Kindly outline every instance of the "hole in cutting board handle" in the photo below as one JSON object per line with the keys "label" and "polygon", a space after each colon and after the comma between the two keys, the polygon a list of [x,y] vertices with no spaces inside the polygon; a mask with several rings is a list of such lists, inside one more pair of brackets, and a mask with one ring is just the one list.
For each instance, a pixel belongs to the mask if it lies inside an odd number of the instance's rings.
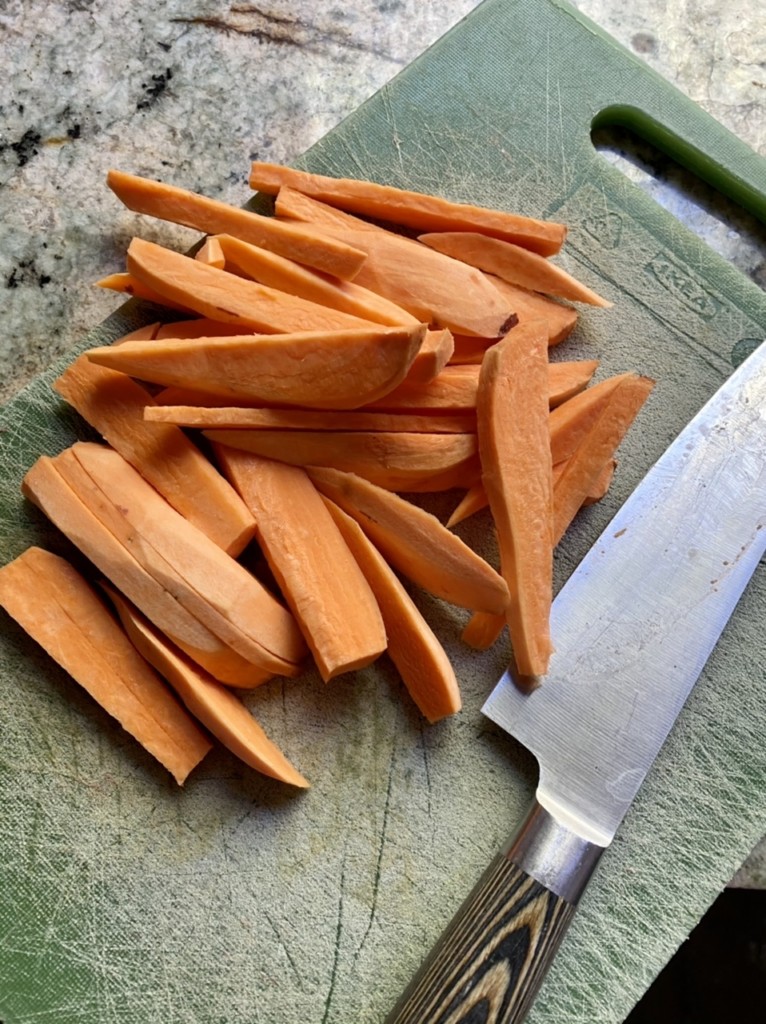
{"label": "hole in cutting board handle", "polygon": [[[591,129],[591,141],[601,156],[618,169],[696,234],[715,251],[728,260],[761,287],[766,289],[766,226],[747,209],[754,206],[751,192],[735,176],[639,109],[627,106],[612,106],[603,110],[594,118]],[[759,196],[758,212],[766,213],[766,198]]]}

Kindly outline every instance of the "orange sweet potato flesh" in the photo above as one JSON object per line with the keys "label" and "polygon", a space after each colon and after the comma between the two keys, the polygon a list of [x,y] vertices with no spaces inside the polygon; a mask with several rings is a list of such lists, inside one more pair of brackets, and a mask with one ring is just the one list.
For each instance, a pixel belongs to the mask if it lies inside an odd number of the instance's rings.
{"label": "orange sweet potato flesh", "polygon": [[374,325],[357,330],[326,333],[304,332],[291,334],[198,339],[169,339],[131,343],[88,350],[87,357],[97,363],[154,383],[195,388],[233,400],[336,409],[355,408],[390,392],[404,379],[417,354],[425,333],[425,326],[385,327]]}
{"label": "orange sweet potato flesh", "polygon": [[598,418],[574,452],[566,461],[564,470],[557,476],[554,492],[554,516],[553,531],[554,543],[558,543],[577,512],[594,490],[598,491],[599,479],[612,459],[616,450],[653,388],[655,381],[635,375],[626,375],[609,396]]}
{"label": "orange sweet potato flesh", "polygon": [[[370,408],[388,412],[405,411],[426,413],[430,410],[464,412],[475,411],[480,370],[479,365],[446,366],[431,382],[420,384],[407,379],[383,397],[369,404]],[[555,406],[567,400],[587,386],[598,366],[596,359],[550,363],[547,372],[548,376],[547,391],[550,406]]]}
{"label": "orange sweet potato flesh", "polygon": [[419,235],[419,241],[437,251],[497,276],[513,284],[568,300],[581,302],[601,307],[609,307],[613,304],[602,297],[546,258],[511,243],[470,232],[457,233],[450,232]]}
{"label": "orange sweet potato flesh", "polygon": [[391,301],[355,283],[328,276],[264,249],[227,235],[219,235],[216,239],[224,255],[227,269],[235,268],[247,276],[263,284],[362,319],[391,326],[414,325],[420,321]]}
{"label": "orange sweet potato flesh", "polygon": [[493,612],[503,612],[508,605],[509,593],[507,583],[490,565],[447,528],[434,516],[420,507],[353,474],[326,467],[309,469],[311,478],[322,493],[355,519],[392,566],[430,593],[459,606]]}
{"label": "orange sweet potato flesh", "polygon": [[14,560],[0,569],[0,603],[31,637],[151,754],[165,766],[180,786],[212,747],[209,740],[156,674],[136,652],[95,591],[68,562],[56,555],[32,546]]}
{"label": "orange sweet potato flesh", "polygon": [[464,203],[453,202],[440,197],[361,180],[326,177],[283,166],[257,161],[251,165],[250,182],[251,189],[274,195],[284,186],[288,186],[314,198],[360,215],[389,221],[422,231],[447,231],[474,230],[510,241],[548,256],[560,250],[567,233],[564,225]]}
{"label": "orange sweet potato flesh", "polygon": [[625,380],[638,378],[636,374],[626,373],[611,376],[580,392],[551,411],[549,421],[552,460],[554,465],[568,459],[575,452],[601,415],[612,394]]}
{"label": "orange sweet potato flesh", "polygon": [[238,326],[233,329],[232,324],[203,317],[164,323],[159,326],[155,336],[156,340],[170,339],[183,339],[214,337],[229,337],[233,334],[257,333],[254,328],[251,333]]}
{"label": "orange sweet potato flesh", "polygon": [[386,633],[375,597],[317,490],[304,469],[219,445],[216,454],[227,475],[251,509],[256,520],[258,541],[284,597],[299,624],[324,681],[370,664],[386,649]]}
{"label": "orange sweet potato flesh", "polygon": [[96,282],[96,286],[109,290],[120,292],[145,301],[185,313],[191,312],[191,308],[164,296],[129,273],[116,273],[107,276]]}
{"label": "orange sweet potato flesh", "polygon": [[328,501],[328,507],[371,587],[380,607],[388,638],[388,653],[417,707],[429,722],[433,723],[458,712],[462,702],[454,671],[442,646],[389,565],[355,520],[342,511],[339,507]]}
{"label": "orange sweet potato flesh", "polygon": [[296,431],[222,429],[205,431],[205,436],[211,441],[294,465],[307,466],[330,466],[356,474],[388,490],[397,491],[429,492],[469,485],[478,477],[476,434],[442,434],[395,432],[382,433],[370,432]]}
{"label": "orange sweet potato flesh", "polygon": [[131,210],[192,228],[208,234],[227,233],[322,271],[345,279],[354,277],[364,260],[364,254],[343,243],[319,242],[297,225],[279,223],[274,220],[180,188],[111,169],[107,177],[107,184],[122,202]]}
{"label": "orange sweet potato flesh", "polygon": [[172,506],[228,553],[237,556],[254,536],[255,524],[251,514],[237,493],[178,426],[144,421],[144,407],[153,405],[153,399],[147,390],[124,374],[96,364],[80,355],[53,384],[55,390],[166,498]]}
{"label": "orange sweet potato flesh", "polygon": [[487,274],[488,279],[509,302],[516,311],[519,323],[524,323],[532,319],[544,319],[547,324],[549,346],[552,347],[559,344],[569,336],[576,326],[579,314],[575,308],[536,291],[513,284],[493,274]]}
{"label": "orange sweet potato flesh", "polygon": [[[134,556],[127,546],[128,532],[121,517],[125,542],[105,524],[92,508],[85,504],[61,473],[66,467],[65,459],[42,456],[28,470],[22,483],[22,492],[44,512],[48,517],[97,568],[150,617],[152,621],[192,658],[219,679],[232,685],[247,686],[257,685],[271,675],[249,663],[224,643],[179,603],[175,596],[153,577]],[[69,466],[78,466],[69,454]]]}
{"label": "orange sweet potato flesh", "polygon": [[144,407],[144,419],[157,423],[171,423],[190,428],[238,428],[292,430],[452,433],[474,433],[476,428],[475,413],[416,414],[350,410],[350,411],[267,408],[232,406],[168,405],[151,404]]}
{"label": "orange sweet potato flesh", "polygon": [[549,621],[552,598],[552,570],[553,550],[552,467],[548,421],[547,380],[547,329],[544,321],[533,321],[517,328],[488,352],[481,368],[477,406],[477,421],[483,480],[497,532],[501,569],[511,594],[507,618],[518,675],[525,679],[545,675],[552,650]]}
{"label": "orange sweet potato flesh", "polygon": [[499,337],[516,322],[515,311],[486,277],[463,262],[445,256],[400,235],[369,224],[302,195],[281,190],[277,203],[277,211],[288,209],[291,216],[295,216],[320,238],[330,237],[345,241],[366,252],[366,260],[354,282],[393,301],[420,320],[459,333]]}
{"label": "orange sweet potato flesh", "polygon": [[195,253],[194,258],[199,261],[222,270],[225,267],[226,259],[222,248],[217,236],[209,236]]}
{"label": "orange sweet potato flesh", "polygon": [[111,587],[106,587],[107,592],[113,601],[125,630],[136,649],[171,685],[191,713],[227,748],[250,767],[277,780],[302,788],[308,787],[308,782],[290,763],[281,751],[269,738],[240,698],[185,658],[149,622],[140,612]]}
{"label": "orange sweet potato flesh", "polygon": [[63,456],[75,459],[92,483],[95,490],[113,510],[110,523],[120,514],[131,533],[132,547],[137,557],[158,582],[172,590],[178,601],[234,650],[260,668],[273,674],[295,675],[305,652],[305,645],[292,615],[243,567],[214,544],[200,531],[181,516],[116,452],[98,444],[78,442]]}
{"label": "orange sweet potato flesh", "polygon": [[487,650],[496,642],[506,624],[506,616],[484,612],[474,612],[461,633],[461,639],[468,645],[477,650]]}
{"label": "orange sweet potato flesh", "polygon": [[129,274],[168,305],[191,311],[218,321],[228,322],[247,331],[255,329],[269,334],[289,331],[334,330],[368,326],[366,321],[237,276],[151,242],[134,237],[128,248],[127,267]]}

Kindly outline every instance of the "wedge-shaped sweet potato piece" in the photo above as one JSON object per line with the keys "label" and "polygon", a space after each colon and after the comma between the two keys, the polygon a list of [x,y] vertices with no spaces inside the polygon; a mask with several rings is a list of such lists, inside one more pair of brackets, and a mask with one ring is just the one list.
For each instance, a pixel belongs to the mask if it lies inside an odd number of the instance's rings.
{"label": "wedge-shaped sweet potato piece", "polygon": [[136,650],[168,681],[191,713],[227,748],[250,767],[273,778],[301,788],[308,788],[308,782],[290,763],[279,748],[271,741],[241,699],[183,656],[143,615],[109,585],[106,590],[114,604],[124,628]]}
{"label": "wedge-shaped sweet potato piece", "polygon": [[227,233],[340,278],[352,278],[358,271],[364,259],[363,254],[345,244],[321,243],[301,229],[300,225],[285,225],[247,210],[229,205],[180,188],[115,170],[108,172],[107,183],[120,200],[131,210],[199,230],[207,234]]}
{"label": "wedge-shaped sweet potato piece", "polygon": [[247,331],[239,326],[203,317],[193,319],[170,322],[160,325],[155,335],[156,340],[173,339],[185,339],[215,337],[230,337],[236,334],[259,333],[254,329]]}
{"label": "wedge-shaped sweet potato piece", "polygon": [[519,324],[534,319],[544,319],[547,324],[549,348],[557,345],[568,337],[576,326],[579,314],[575,308],[538,292],[507,281],[493,274],[487,274],[488,279],[509,302],[516,311]]}
{"label": "wedge-shaped sweet potato piece", "polygon": [[419,321],[396,304],[355,283],[328,276],[281,256],[228,235],[219,235],[216,239],[225,257],[227,269],[235,268],[248,277],[263,284],[365,320],[392,326],[414,325]]}
{"label": "wedge-shaped sweet potato piece", "polygon": [[483,480],[497,532],[502,572],[511,594],[507,617],[516,666],[521,677],[544,676],[552,649],[549,620],[552,597],[552,468],[548,422],[547,379],[547,331],[544,321],[532,321],[517,328],[490,350],[482,363],[477,404],[477,422]]}
{"label": "wedge-shaped sweet potato piece", "polygon": [[340,674],[369,665],[386,649],[386,633],[375,597],[309,476],[303,468],[263,458],[254,454],[218,445],[216,454],[226,473],[256,517],[258,541],[286,601],[296,618],[325,682]]}
{"label": "wedge-shaped sweet potato piece", "polygon": [[144,407],[154,403],[149,391],[123,373],[96,364],[80,355],[53,384],[55,390],[166,498],[172,506],[227,552],[235,556],[241,553],[254,535],[255,525],[251,514],[237,493],[178,426],[144,421]]}
{"label": "wedge-shaped sweet potato piece", "polygon": [[626,380],[630,378],[637,379],[637,374],[626,373],[609,377],[575,395],[551,411],[549,421],[552,461],[554,465],[568,459],[577,449],[600,416],[614,391]]}
{"label": "wedge-shaped sweet potato piece", "polygon": [[211,234],[203,243],[194,255],[195,259],[210,266],[222,269],[225,267],[226,259],[218,237]]}
{"label": "wedge-shaped sweet potato piece", "polygon": [[551,255],[560,249],[566,235],[565,225],[465,203],[454,202],[441,197],[362,180],[328,177],[270,163],[256,161],[251,165],[250,186],[255,190],[274,195],[286,185],[325,203],[364,216],[385,220],[423,231],[448,231],[473,230],[511,241],[545,255]]}
{"label": "wedge-shaped sweet potato piece", "polygon": [[447,232],[420,235],[418,240],[434,250],[495,275],[513,284],[562,298],[608,308],[613,304],[602,297],[546,258],[514,244],[471,232]]}
{"label": "wedge-shaped sweet potato piece", "polygon": [[[405,379],[397,387],[381,398],[369,404],[370,408],[382,411],[406,411],[426,413],[430,410],[464,412],[475,411],[480,370],[479,365],[446,366],[433,380],[423,385]],[[598,366],[598,362],[594,360],[549,363],[548,370],[548,403],[553,407],[569,399],[587,386]]]}
{"label": "wedge-shaped sweet potato piece", "polygon": [[405,379],[414,384],[426,384],[437,377],[440,372],[447,366],[454,350],[454,341],[452,333],[447,328],[427,331],[420,349],[407,374]]}
{"label": "wedge-shaped sweet potato piece", "polygon": [[[152,621],[194,660],[217,678],[232,685],[247,687],[258,685],[272,674],[248,662],[222,641],[180,604],[175,595],[150,575],[136,558],[127,541],[130,534],[123,517],[117,513],[124,537],[118,537],[91,508],[81,500],[60,471],[63,467],[61,455],[55,459],[42,455],[29,469],[22,482],[22,493],[43,511],[54,524],[95,566],[150,617]],[[77,465],[69,454],[69,464]]]}
{"label": "wedge-shaped sweet potato piece", "polygon": [[40,548],[32,547],[0,569],[0,604],[38,644],[62,667],[128,732],[169,771],[180,786],[212,747],[209,740],[163,682],[137,653],[100,598],[82,576],[64,559]]}
{"label": "wedge-shaped sweet potato piece", "polygon": [[113,345],[118,345],[127,341],[152,340],[157,337],[162,325],[158,320],[156,322],[145,325],[129,332],[112,342]]}
{"label": "wedge-shaped sweet potato piece", "polygon": [[243,327],[246,331],[254,329],[269,333],[292,331],[325,331],[367,326],[367,321],[231,274],[151,242],[134,237],[128,248],[127,267],[129,275],[170,306],[195,312],[205,317]]}
{"label": "wedge-shaped sweet potato piece", "polygon": [[332,237],[362,249],[366,254],[366,260],[354,282],[393,301],[420,320],[460,333],[499,337],[516,322],[515,312],[486,277],[463,262],[454,260],[405,237],[369,224],[304,196],[298,196],[296,202],[282,191],[277,201],[277,211],[281,212],[288,208],[291,215],[296,216],[319,237]]}
{"label": "wedge-shaped sweet potato piece", "polygon": [[389,565],[355,520],[328,500],[327,504],[347,543],[368,581],[379,604],[388,637],[388,653],[417,707],[431,724],[459,711],[462,701],[454,671],[442,646]]}
{"label": "wedge-shaped sweet potato piece", "polygon": [[97,287],[118,292],[181,312],[188,313],[192,311],[190,307],[174,301],[161,294],[129,273],[116,273],[107,276],[96,282]]}
{"label": "wedge-shaped sweet potato piece", "polygon": [[616,450],[655,385],[653,380],[635,375],[627,375],[612,391],[599,416],[571,456],[566,460],[565,467],[557,477],[554,490],[554,518],[553,531],[554,543],[558,543],[577,512],[593,491],[598,489],[601,475],[613,458]]}
{"label": "wedge-shaped sweet potato piece", "polygon": [[436,596],[462,607],[503,613],[509,601],[508,587],[504,579],[485,561],[430,513],[416,505],[351,473],[344,473],[334,468],[310,468],[309,474],[319,490],[358,522],[391,565],[414,582]]}
{"label": "wedge-shaped sweet potato piece", "polygon": [[171,423],[190,428],[248,428],[252,429],[354,431],[432,433],[474,433],[476,428],[475,413],[416,414],[350,410],[350,411],[266,408],[233,406],[161,405],[150,404],[144,407],[144,419],[158,423]]}
{"label": "wedge-shaped sweet potato piece", "polygon": [[487,650],[497,641],[503,629],[506,625],[506,615],[495,614],[486,612],[474,612],[461,633],[461,639],[468,645],[477,650]]}
{"label": "wedge-shaped sweet potato piece", "polygon": [[294,465],[307,466],[330,466],[354,473],[391,491],[431,492],[458,486],[469,486],[479,475],[476,434],[442,434],[395,432],[382,433],[372,432],[290,431],[234,429],[230,430],[206,430],[204,435],[211,441]]}
{"label": "wedge-shaped sweet potato piece", "polygon": [[117,347],[108,346],[89,350],[86,356],[94,362],[158,384],[195,388],[233,400],[327,408],[355,408],[386,394],[402,381],[416,356],[425,332],[425,325],[398,328],[377,326],[329,333],[302,332],[292,334],[201,339],[165,339],[161,341],[126,343]]}
{"label": "wedge-shaped sweet potato piece", "polygon": [[451,528],[489,505],[484,483],[480,480],[470,487],[467,491],[448,519],[445,526]]}
{"label": "wedge-shaped sweet potato piece", "polygon": [[116,452],[98,444],[78,442],[56,460],[75,459],[106,503],[112,507],[110,526],[120,514],[132,534],[132,548],[146,569],[160,582],[174,593],[180,603],[239,654],[264,670],[277,674],[294,675],[305,653],[305,645],[292,615],[243,567],[214,544],[200,531],[181,516]]}

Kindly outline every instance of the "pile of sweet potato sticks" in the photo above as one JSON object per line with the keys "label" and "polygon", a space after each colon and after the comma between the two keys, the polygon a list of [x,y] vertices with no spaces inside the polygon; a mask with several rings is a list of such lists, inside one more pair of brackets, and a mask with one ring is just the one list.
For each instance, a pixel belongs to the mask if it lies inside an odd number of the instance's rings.
{"label": "pile of sweet potato sticks", "polygon": [[[104,438],[40,457],[24,477],[23,491],[92,564],[88,580],[59,556],[33,546],[0,571],[0,604],[182,783],[217,738],[253,768],[299,787],[308,783],[265,734],[236,691],[301,672],[310,656],[324,680],[364,667],[387,651],[422,714],[432,723],[460,709],[459,685],[444,650],[399,577],[472,612],[463,636],[474,647],[490,646],[507,623],[518,678],[534,681],[545,675],[552,644],[549,627],[554,549],[580,507],[604,495],[615,466],[615,451],[652,388],[652,381],[631,372],[592,383],[596,361],[549,361],[547,353],[576,327],[576,303],[611,305],[552,262],[566,235],[565,226],[362,181],[330,178],[256,162],[249,181],[254,190],[275,196],[273,215],[263,215],[130,174],[111,171],[107,184],[130,210],[199,229],[206,238],[189,256],[135,237],[128,248],[126,271],[98,283],[172,309],[171,317],[79,356],[55,382],[55,390]],[[488,505],[496,532],[499,572],[470,548],[449,527]],[[447,525],[403,495],[454,489],[464,492]],[[252,543],[259,546],[280,593],[264,584],[239,558]]]}

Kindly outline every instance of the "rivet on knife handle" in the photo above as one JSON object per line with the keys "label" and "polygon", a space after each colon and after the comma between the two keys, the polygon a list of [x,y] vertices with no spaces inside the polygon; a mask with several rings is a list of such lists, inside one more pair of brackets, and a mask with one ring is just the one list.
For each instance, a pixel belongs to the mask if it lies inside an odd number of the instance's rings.
{"label": "rivet on knife handle", "polygon": [[388,1024],[457,1024],[483,1020],[504,1024],[520,1022],[528,1011],[576,908],[576,903],[604,848],[581,838],[560,824],[536,802],[527,819],[504,852],[498,854],[453,919],[407,989],[388,1020]]}

